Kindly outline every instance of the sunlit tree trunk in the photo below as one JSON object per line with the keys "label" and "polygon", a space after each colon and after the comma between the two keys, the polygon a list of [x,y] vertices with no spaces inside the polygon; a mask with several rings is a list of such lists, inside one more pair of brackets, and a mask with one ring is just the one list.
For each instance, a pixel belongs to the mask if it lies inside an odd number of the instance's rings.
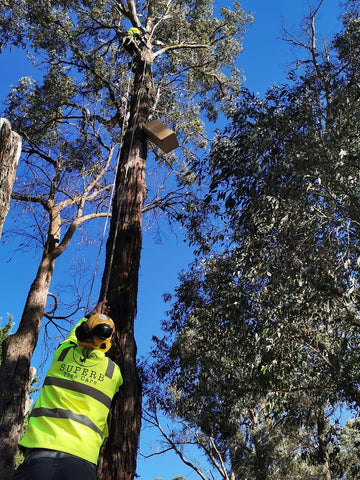
{"label": "sunlit tree trunk", "polygon": [[136,344],[134,336],[134,323],[137,307],[138,276],[142,243],[142,208],[146,191],[145,180],[145,162],[147,154],[146,138],[142,130],[143,123],[147,121],[149,111],[151,80],[151,62],[140,62],[135,71],[131,102],[129,123],[124,139],[116,182],[116,190],[113,201],[112,217],[106,251],[106,258],[100,298],[107,297],[110,308],[110,313],[116,325],[117,335],[116,345],[110,352],[111,358],[120,366],[124,380],[110,413],[110,433],[101,455],[98,467],[98,478],[102,480],[132,480],[136,473],[136,465],[141,419],[141,384],[136,367]]}
{"label": "sunlit tree trunk", "polygon": [[18,134],[12,131],[10,122],[4,118],[0,118],[0,238],[4,222],[9,209],[12,188],[15,180],[16,171],[21,151],[22,140]]}

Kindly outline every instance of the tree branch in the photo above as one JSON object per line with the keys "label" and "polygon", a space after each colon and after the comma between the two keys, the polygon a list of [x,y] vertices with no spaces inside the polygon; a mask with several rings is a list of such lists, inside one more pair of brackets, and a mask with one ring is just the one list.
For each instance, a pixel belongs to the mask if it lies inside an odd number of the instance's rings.
{"label": "tree branch", "polygon": [[133,25],[134,26],[140,29],[141,29],[141,24],[136,11],[136,6],[134,1],[132,0],[127,0],[128,10],[127,9],[129,19],[130,19]]}
{"label": "tree branch", "polygon": [[170,446],[170,450],[173,450],[180,458],[183,463],[189,467],[195,472],[197,473],[202,480],[207,480],[206,477],[200,469],[192,462],[187,459],[179,448],[177,444],[172,439],[164,430],[161,425],[155,412],[152,413],[146,412],[149,418],[151,418],[151,422],[160,432],[163,437]]}
{"label": "tree branch", "polygon": [[153,53],[152,58],[154,59],[159,56],[163,54],[173,50],[188,49],[207,49],[212,45],[208,44],[187,44],[183,44],[169,45]]}

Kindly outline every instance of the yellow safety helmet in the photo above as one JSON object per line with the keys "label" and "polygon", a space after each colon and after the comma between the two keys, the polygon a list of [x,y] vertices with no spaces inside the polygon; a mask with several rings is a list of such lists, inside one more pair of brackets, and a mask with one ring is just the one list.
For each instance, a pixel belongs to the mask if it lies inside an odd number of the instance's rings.
{"label": "yellow safety helmet", "polygon": [[100,350],[105,353],[110,349],[112,341],[112,337],[115,329],[115,325],[112,319],[106,315],[102,314],[93,314],[88,320],[83,322],[76,330],[76,336],[78,341],[78,345],[87,348]]}

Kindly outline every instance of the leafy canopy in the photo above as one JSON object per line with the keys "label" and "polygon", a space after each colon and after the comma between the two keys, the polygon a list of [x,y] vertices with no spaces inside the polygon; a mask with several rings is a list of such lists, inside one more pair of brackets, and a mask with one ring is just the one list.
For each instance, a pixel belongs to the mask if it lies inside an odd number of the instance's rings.
{"label": "leafy canopy", "polygon": [[151,406],[159,408],[215,439],[228,462],[229,469],[244,476],[246,465],[252,468],[251,478],[266,478],[263,473],[271,470],[277,478],[303,478],[327,478],[340,468],[336,449],[338,438],[331,417],[339,404],[359,410],[358,313],[359,237],[359,110],[359,6],[349,1],[343,29],[324,50],[318,49],[314,40],[314,18],[309,18],[307,51],[310,55],[298,64],[303,66],[289,74],[289,84],[271,87],[263,99],[244,89],[238,99],[237,108],[228,127],[219,133],[208,158],[198,168],[210,174],[208,195],[189,210],[188,229],[202,256],[180,278],[168,317],[164,322],[165,338],[155,340],[153,373],[149,371]]}

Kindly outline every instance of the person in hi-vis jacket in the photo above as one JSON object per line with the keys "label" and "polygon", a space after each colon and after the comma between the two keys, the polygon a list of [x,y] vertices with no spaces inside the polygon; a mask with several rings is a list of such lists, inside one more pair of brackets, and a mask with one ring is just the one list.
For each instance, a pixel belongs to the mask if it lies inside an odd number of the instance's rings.
{"label": "person in hi-vis jacket", "polygon": [[33,406],[25,432],[19,443],[21,449],[25,451],[25,460],[15,472],[13,480],[96,480],[96,468],[100,448],[108,433],[107,420],[108,414],[113,397],[123,382],[120,368],[104,354],[110,349],[114,332],[114,323],[107,314],[109,310],[105,300],[97,304],[95,309],[75,326],[65,341],[57,348],[43,384],[39,398]]}

